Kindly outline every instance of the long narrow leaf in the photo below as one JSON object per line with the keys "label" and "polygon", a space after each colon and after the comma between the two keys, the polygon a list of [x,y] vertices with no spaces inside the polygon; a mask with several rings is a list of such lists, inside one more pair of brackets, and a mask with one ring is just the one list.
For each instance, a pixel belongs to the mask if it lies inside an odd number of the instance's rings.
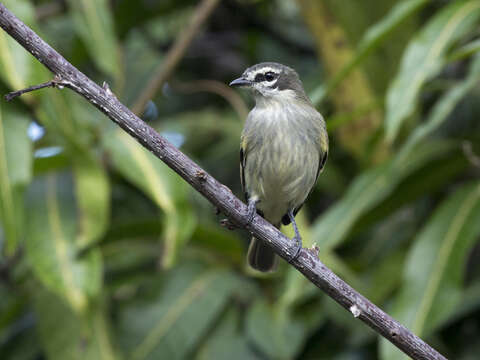
{"label": "long narrow leaf", "polygon": [[259,360],[263,358],[250,346],[246,337],[241,330],[242,318],[242,314],[236,309],[231,309],[225,315],[218,326],[215,329],[213,333],[208,336],[205,343],[199,351],[196,360],[209,360],[213,359],[220,360],[242,360],[246,359],[253,360]]}
{"label": "long narrow leaf", "polygon": [[92,250],[79,259],[79,249],[76,245],[78,231],[77,212],[71,176],[66,175],[62,176],[52,174],[38,178],[29,189],[27,205],[28,211],[27,236],[26,248],[27,256],[34,273],[47,288],[66,299],[73,309],[80,313],[86,310],[88,302],[88,297],[97,295],[100,289],[101,281],[101,260],[99,250]]}
{"label": "long narrow leaf", "polygon": [[345,195],[313,224],[312,237],[325,252],[336,246],[345,239],[359,218],[391,194],[402,181],[435,159],[452,150],[451,144],[434,144],[428,143],[418,147],[414,158],[395,158],[384,164],[362,173],[353,181]]}
{"label": "long narrow leaf", "polygon": [[118,359],[113,348],[105,308],[99,304],[95,304],[88,309],[88,312],[82,313],[76,313],[65,304],[61,298],[37,285],[34,296],[34,306],[37,322],[36,326],[42,343],[49,360],[114,360]]}
{"label": "long narrow leaf", "polygon": [[27,135],[28,120],[25,116],[6,107],[0,105],[0,220],[6,241],[6,254],[11,255],[16,248],[22,236],[23,229],[22,221],[24,217],[23,210],[23,191],[25,187],[31,179],[32,155],[31,143]]}
{"label": "long narrow leaf", "polygon": [[[480,183],[476,182],[462,187],[441,204],[417,238],[407,260],[403,277],[403,285],[393,307],[392,315],[403,324],[420,336],[428,335],[443,321],[449,317],[461,298],[462,293],[464,265],[466,261],[466,257],[474,242],[480,233]],[[381,351],[383,359],[405,359],[404,355],[385,340],[381,341]]]}
{"label": "long narrow leaf", "polygon": [[[440,152],[436,155],[430,152],[433,150],[432,144],[426,144],[423,148],[427,157],[423,158],[421,141],[430,134],[442,124],[458,103],[478,82],[480,75],[480,57],[476,56],[474,60],[467,78],[452,88],[439,99],[430,113],[426,122],[415,130],[397,155],[388,163],[364,173],[354,180],[343,199],[318,220],[314,225],[313,233],[314,239],[324,246],[333,247],[344,239],[358,219],[371,209],[392,192],[399,183],[417,169],[440,155],[443,150],[439,149]],[[415,157],[411,156],[415,150]]]}
{"label": "long narrow leaf", "polygon": [[73,160],[74,166],[76,196],[78,200],[79,220],[79,225],[80,231],[77,238],[77,246],[84,248],[96,241],[104,234],[107,228],[110,212],[110,186],[108,178],[104,169],[92,153],[87,150],[77,154]]}
{"label": "long narrow leaf", "polygon": [[129,305],[122,313],[122,317],[118,327],[121,331],[121,337],[131,360],[157,359],[161,358],[172,359],[185,359],[189,353],[223,310],[229,297],[239,284],[238,279],[231,273],[224,271],[206,271],[196,266],[188,265],[176,269],[169,273],[161,289],[152,289],[153,294]]}
{"label": "long narrow leaf", "polygon": [[121,74],[121,69],[119,58],[119,51],[116,38],[110,9],[106,0],[70,0],[69,3],[73,16],[75,28],[77,32],[82,39],[92,59],[96,62],[100,69],[111,76],[115,79],[119,79]]}
{"label": "long narrow leaf", "polygon": [[433,133],[445,120],[462,98],[477,84],[480,79],[480,56],[476,56],[473,60],[467,78],[447,91],[437,102],[431,112],[429,117],[425,123],[417,127],[400,150],[399,158],[406,157],[410,155],[414,147],[429,135]]}
{"label": "long narrow leaf", "polygon": [[433,18],[418,34],[409,45],[402,60],[400,70],[388,91],[386,102],[386,136],[389,141],[393,141],[397,134],[403,121],[414,112],[418,94],[423,84],[440,71],[446,59],[446,52],[451,44],[469,31],[477,24],[480,17],[480,1],[455,1],[446,7]]}
{"label": "long narrow leaf", "polygon": [[193,230],[196,221],[188,203],[186,197],[188,189],[185,183],[164,164],[143,148],[123,131],[115,130],[105,138],[105,145],[109,152],[118,171],[130,181],[147,194],[159,207],[165,213],[164,224],[164,244],[163,265],[169,267],[174,263],[179,249],[189,238]]}
{"label": "long narrow leaf", "polygon": [[376,49],[385,41],[386,41],[391,33],[395,30],[406,20],[426,5],[431,0],[409,0],[400,2],[392,8],[392,10],[380,21],[368,29],[356,50],[355,55],[331,81],[327,85],[323,85],[312,91],[311,98],[313,103],[317,105],[321,103],[326,96],[342,81],[348,76],[355,67],[359,65]]}
{"label": "long narrow leaf", "polygon": [[[26,79],[28,79],[32,71],[32,65],[34,60],[31,55],[26,52],[17,42],[2,31],[0,34],[0,78],[12,88],[16,90],[26,87]],[[4,4],[11,9],[28,24],[32,23],[34,16],[34,8],[28,3],[23,1],[7,0]]]}

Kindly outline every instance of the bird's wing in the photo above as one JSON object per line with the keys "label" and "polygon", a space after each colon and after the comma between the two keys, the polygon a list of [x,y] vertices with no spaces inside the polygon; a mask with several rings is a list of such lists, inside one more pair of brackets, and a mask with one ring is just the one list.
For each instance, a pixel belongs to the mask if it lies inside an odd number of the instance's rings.
{"label": "bird's wing", "polygon": [[248,194],[246,190],[245,179],[245,172],[244,174],[246,164],[247,152],[246,147],[246,143],[244,140],[243,135],[242,137],[240,147],[240,172],[241,184],[242,190],[245,196],[245,199],[248,203]]}

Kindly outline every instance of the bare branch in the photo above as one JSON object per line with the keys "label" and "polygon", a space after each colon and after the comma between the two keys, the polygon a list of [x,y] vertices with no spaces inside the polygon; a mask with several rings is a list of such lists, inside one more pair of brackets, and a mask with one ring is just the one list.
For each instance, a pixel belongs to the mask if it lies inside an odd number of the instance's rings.
{"label": "bare branch", "polygon": [[471,141],[463,141],[462,144],[462,149],[465,156],[471,164],[475,167],[480,169],[480,156],[476,155],[473,150]]}
{"label": "bare branch", "polygon": [[225,84],[215,80],[195,80],[197,81],[185,82],[180,82],[176,81],[172,83],[172,89],[187,93],[202,92],[200,91],[215,93],[222,97],[227,101],[228,101],[237,114],[239,118],[243,120],[247,117],[248,113],[248,109],[240,95],[233,90]]}
{"label": "bare branch", "polygon": [[57,83],[56,83],[55,79],[38,85],[31,86],[27,88],[20,90],[8,93],[4,97],[6,100],[8,102],[19,96],[20,96],[25,93],[31,92],[37,90],[48,87],[55,87]]}
{"label": "bare branch", "polygon": [[62,81],[58,75],[55,75],[55,76],[52,80],[36,85],[31,86],[17,91],[11,92],[5,95],[4,97],[6,100],[8,102],[26,93],[32,92],[41,89],[49,87],[56,87],[60,89],[69,84],[63,84]]}
{"label": "bare branch", "polygon": [[171,74],[183,56],[194,37],[198,33],[199,29],[215,8],[218,3],[218,0],[203,0],[197,7],[195,10],[190,23],[180,34],[162,62],[155,71],[153,76],[132,107],[132,112],[138,115],[141,115],[148,101],[151,100]]}
{"label": "bare branch", "polygon": [[[287,260],[292,257],[290,240],[260,216],[255,216],[251,223],[247,223],[247,207],[228,188],[217,181],[140,119],[118,100],[107,87],[101,88],[73,66],[16,17],[0,3],[0,26],[51,71],[62,80],[62,84],[70,88],[85,98],[177,173],[221,211],[235,224],[241,224],[257,238],[267,243],[278,255]],[[318,249],[301,249],[298,257],[290,263],[313,283],[355,316],[394,344],[413,359],[446,359],[435,350],[352,288],[337,276],[318,259]]]}

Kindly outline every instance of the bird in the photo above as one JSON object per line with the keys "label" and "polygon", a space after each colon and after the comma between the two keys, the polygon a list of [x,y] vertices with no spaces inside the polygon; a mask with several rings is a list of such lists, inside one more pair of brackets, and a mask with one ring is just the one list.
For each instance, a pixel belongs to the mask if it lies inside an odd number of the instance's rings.
{"label": "bird", "polygon": [[[246,69],[240,77],[232,81],[229,86],[249,89],[255,101],[255,105],[247,116],[241,136],[240,151],[240,172],[241,184],[248,207],[247,219],[251,222],[257,213],[279,229],[283,225],[292,224],[295,234],[293,240],[291,262],[298,255],[302,247],[302,241],[295,218],[314,186],[327,161],[329,146],[326,124],[322,115],[318,112],[305,92],[297,71],[288,66],[273,62],[262,62]],[[269,245],[253,237],[250,243],[247,255],[248,264],[254,269],[263,272],[271,272],[277,268],[277,257]]]}

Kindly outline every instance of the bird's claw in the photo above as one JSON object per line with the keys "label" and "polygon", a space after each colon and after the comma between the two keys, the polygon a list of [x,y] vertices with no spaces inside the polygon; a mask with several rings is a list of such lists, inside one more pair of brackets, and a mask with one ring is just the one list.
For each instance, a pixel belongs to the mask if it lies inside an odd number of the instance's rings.
{"label": "bird's claw", "polygon": [[294,236],[291,240],[295,243],[291,245],[292,253],[292,254],[288,261],[290,263],[291,263],[295,260],[296,260],[300,253],[303,247],[302,246],[302,240],[300,236]]}
{"label": "bird's claw", "polygon": [[234,230],[238,228],[239,227],[232,222],[232,221],[227,218],[225,218],[221,220],[220,221],[221,226],[227,228],[229,230]]}
{"label": "bird's claw", "polygon": [[256,200],[249,200],[248,203],[245,226],[249,225],[252,223],[255,216],[257,212],[256,208],[256,204],[259,202]]}
{"label": "bird's claw", "polygon": [[289,218],[292,224],[295,234],[295,235],[292,239],[294,242],[295,249],[293,249],[292,255],[290,259],[289,258],[289,263],[293,262],[298,256],[302,248],[302,241],[297,225],[295,221],[294,215],[292,210],[289,210],[288,213]]}

